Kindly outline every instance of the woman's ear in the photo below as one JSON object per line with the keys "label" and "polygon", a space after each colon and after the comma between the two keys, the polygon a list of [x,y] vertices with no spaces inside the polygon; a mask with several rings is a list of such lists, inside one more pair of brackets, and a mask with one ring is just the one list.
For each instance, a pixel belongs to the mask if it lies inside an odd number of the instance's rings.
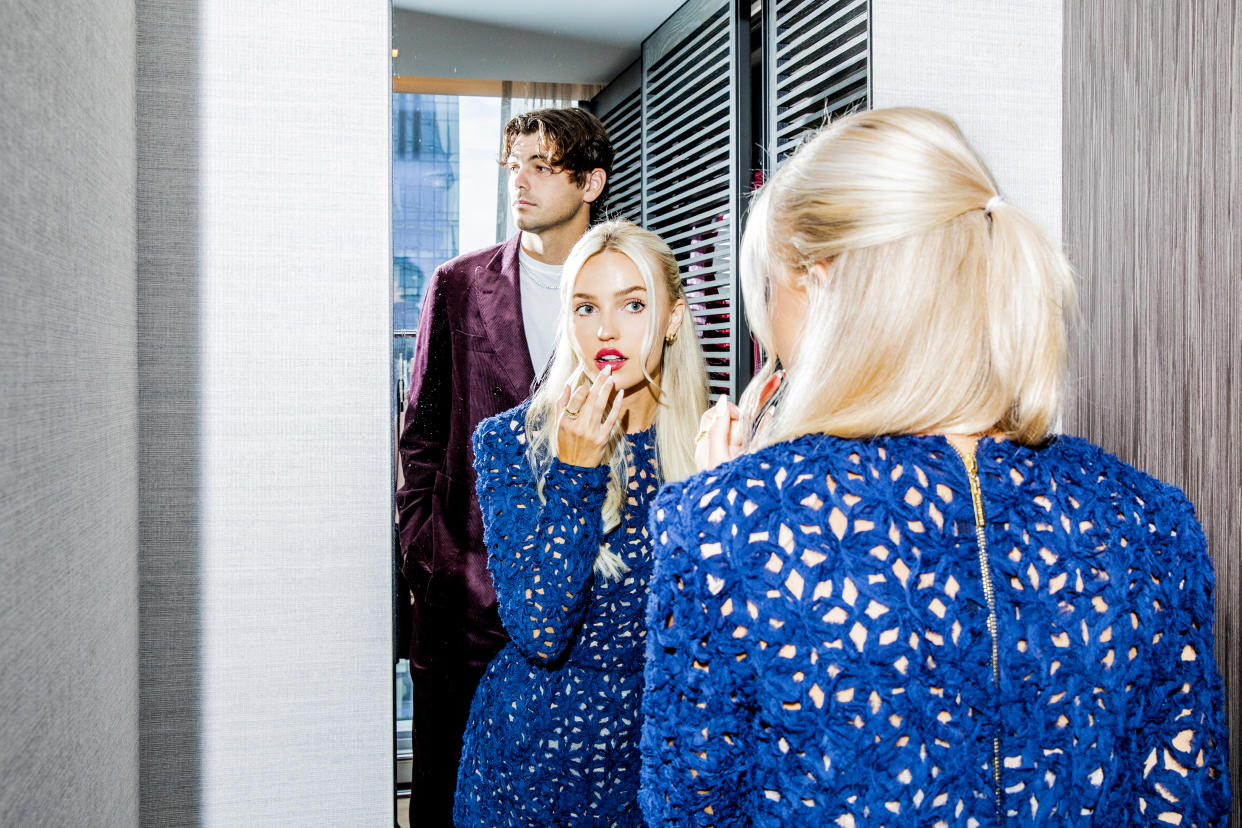
{"label": "woman's ear", "polygon": [[671,310],[665,336],[666,341],[671,341],[676,338],[685,316],[686,304],[684,299],[678,299]]}
{"label": "woman's ear", "polygon": [[812,281],[822,284],[826,283],[830,279],[832,270],[832,260],[826,260],[813,263],[807,267],[807,274],[805,278],[808,282]]}

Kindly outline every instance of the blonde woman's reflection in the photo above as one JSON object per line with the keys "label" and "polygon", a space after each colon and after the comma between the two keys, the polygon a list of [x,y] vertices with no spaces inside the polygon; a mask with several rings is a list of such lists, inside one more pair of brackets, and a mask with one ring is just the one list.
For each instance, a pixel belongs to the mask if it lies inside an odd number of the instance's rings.
{"label": "blonde woman's reflection", "polygon": [[680,479],[693,472],[693,442],[707,397],[703,359],[687,309],[674,256],[658,236],[624,221],[595,226],[576,244],[566,262],[561,281],[562,326],[548,378],[528,402],[481,423],[474,436],[475,466],[491,571],[510,642],[492,662],[473,699],[458,777],[454,818],[456,826],[642,826],[637,802],[644,621],[652,547],[647,528],[648,504],[663,481]]}

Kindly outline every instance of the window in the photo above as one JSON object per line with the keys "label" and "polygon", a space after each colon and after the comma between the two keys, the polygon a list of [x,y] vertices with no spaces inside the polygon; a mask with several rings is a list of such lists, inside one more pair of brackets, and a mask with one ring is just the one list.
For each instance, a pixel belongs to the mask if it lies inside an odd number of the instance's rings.
{"label": "window", "polygon": [[[434,269],[457,255],[498,243],[516,233],[508,209],[507,182],[498,161],[503,126],[510,116],[535,108],[573,105],[567,100],[395,92],[392,109],[393,313],[394,339],[393,346],[394,406],[399,418],[404,408],[421,304]],[[408,789],[410,777],[412,694],[407,661],[401,658],[396,665],[396,733],[399,789]]]}

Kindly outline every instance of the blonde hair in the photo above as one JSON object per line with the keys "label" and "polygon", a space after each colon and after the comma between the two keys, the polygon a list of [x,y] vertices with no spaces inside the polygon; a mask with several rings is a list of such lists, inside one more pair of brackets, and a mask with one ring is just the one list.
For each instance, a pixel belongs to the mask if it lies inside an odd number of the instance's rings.
{"label": "blonde hair", "polygon": [[742,244],[741,269],[748,321],[769,356],[742,399],[743,409],[754,415],[759,390],[775,370],[770,287],[774,281],[806,291],[807,318],[798,338],[798,352],[770,424],[756,440],[755,448],[816,431],[853,439],[888,434],[991,432],[1023,444],[1038,444],[1054,430],[1061,412],[1066,354],[1066,315],[1075,302],[1074,274],[1059,247],[1024,212],[1000,199],[993,176],[950,118],[916,107],[861,112],[835,121],[798,150],[766,184],[755,200]]}
{"label": "blonde hair", "polygon": [[[579,272],[588,259],[606,251],[623,254],[635,265],[646,287],[649,307],[655,307],[658,282],[667,296],[670,309],[685,298],[675,257],[659,236],[632,223],[618,220],[601,223],[590,229],[572,248],[563,267],[560,285],[562,319],[549,369],[535,393],[526,416],[527,456],[536,479],[540,500],[544,502],[544,478],[557,452],[557,424],[563,388],[591,383],[588,355],[581,353],[572,331],[573,294]],[[696,471],[693,456],[695,435],[708,399],[704,358],[687,308],[681,326],[671,343],[664,339],[664,331],[656,329],[656,313],[649,313],[639,364],[658,401],[655,423],[657,459],[664,482],[683,479]],[[609,443],[609,483],[600,516],[605,534],[620,524],[623,495],[628,481],[623,430],[618,426]],[[597,573],[618,581],[629,569],[604,542],[594,561]],[[660,383],[647,374],[646,361],[653,347],[663,347]]]}

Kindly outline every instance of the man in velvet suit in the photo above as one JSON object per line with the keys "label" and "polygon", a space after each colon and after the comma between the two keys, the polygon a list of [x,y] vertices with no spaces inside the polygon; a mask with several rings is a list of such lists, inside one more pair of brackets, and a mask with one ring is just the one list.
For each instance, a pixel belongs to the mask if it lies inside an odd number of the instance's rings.
{"label": "man in velvet suit", "polygon": [[506,125],[500,163],[506,167],[513,218],[520,232],[507,242],[456,258],[434,271],[421,310],[404,425],[399,442],[404,485],[397,493],[402,569],[411,591],[410,670],[413,683],[413,775],[410,811],[413,828],[450,826],[457,764],[472,695],[488,664],[507,639],[499,619],[482,536],[481,515],[475,498],[470,437],[478,422],[524,401],[551,354],[559,314],[559,270],[572,246],[588,228],[593,210],[602,204],[613,155],[604,125],[582,109],[551,109],[519,115]]}

